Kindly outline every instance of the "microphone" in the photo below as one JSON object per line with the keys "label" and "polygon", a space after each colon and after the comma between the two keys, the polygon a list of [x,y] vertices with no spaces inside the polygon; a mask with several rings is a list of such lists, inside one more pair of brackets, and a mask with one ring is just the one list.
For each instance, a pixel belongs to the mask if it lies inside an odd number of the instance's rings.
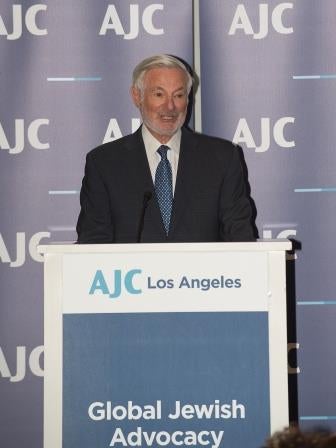
{"label": "microphone", "polygon": [[137,237],[137,243],[140,243],[142,235],[144,224],[145,213],[149,202],[152,197],[152,193],[151,191],[147,191],[144,193],[143,200],[143,201],[141,213],[138,226]]}

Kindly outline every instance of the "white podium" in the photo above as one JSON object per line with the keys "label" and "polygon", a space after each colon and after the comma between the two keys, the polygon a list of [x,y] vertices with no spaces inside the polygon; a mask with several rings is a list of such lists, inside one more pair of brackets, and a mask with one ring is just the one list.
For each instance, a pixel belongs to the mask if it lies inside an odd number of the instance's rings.
{"label": "white podium", "polygon": [[269,434],[288,425],[285,252],[292,248],[288,240],[265,240],[246,243],[91,245],[59,244],[38,247],[45,259],[45,311],[44,448],[151,446],[200,446],[231,448],[260,446]]}

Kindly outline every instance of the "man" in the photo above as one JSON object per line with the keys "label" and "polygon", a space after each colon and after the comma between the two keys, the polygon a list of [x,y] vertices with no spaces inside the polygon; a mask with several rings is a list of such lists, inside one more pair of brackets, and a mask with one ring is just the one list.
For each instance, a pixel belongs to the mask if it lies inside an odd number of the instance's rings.
{"label": "man", "polygon": [[251,217],[251,206],[247,196],[237,148],[228,141],[195,133],[183,127],[187,112],[189,94],[193,80],[183,63],[170,55],[159,55],[144,60],[134,69],[131,95],[134,103],[141,113],[143,125],[133,134],[96,148],[87,155],[85,173],[80,196],[81,206],[77,229],[79,243],[187,242],[246,241],[254,239]]}

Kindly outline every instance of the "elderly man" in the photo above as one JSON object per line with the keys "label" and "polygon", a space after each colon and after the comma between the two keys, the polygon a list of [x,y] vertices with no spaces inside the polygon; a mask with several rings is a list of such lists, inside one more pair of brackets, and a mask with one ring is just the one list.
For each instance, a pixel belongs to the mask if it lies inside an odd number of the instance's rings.
{"label": "elderly man", "polygon": [[251,217],[251,206],[245,190],[245,185],[237,148],[231,142],[195,133],[183,127],[186,118],[189,94],[193,80],[183,63],[170,55],[159,55],[144,60],[134,69],[131,95],[135,105],[139,108],[143,122],[142,126],[133,134],[96,148],[87,155],[85,173],[80,196],[81,210],[78,220],[77,229],[79,243],[187,242],[246,241],[254,239]]}

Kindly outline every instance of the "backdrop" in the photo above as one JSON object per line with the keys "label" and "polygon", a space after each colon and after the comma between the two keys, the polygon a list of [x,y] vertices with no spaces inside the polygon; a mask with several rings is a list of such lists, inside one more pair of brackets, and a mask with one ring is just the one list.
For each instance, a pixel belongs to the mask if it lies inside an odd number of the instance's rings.
{"label": "backdrop", "polygon": [[0,0],[0,263],[0,445],[9,448],[20,446],[42,447],[43,323],[43,299],[42,258],[35,252],[39,242],[72,241],[79,208],[79,192],[86,154],[91,148],[129,133],[139,126],[139,115],[128,97],[132,68],[143,58],[156,53],[175,53],[193,65],[195,60],[201,81],[195,116],[197,130],[234,140],[244,149],[252,195],[257,207],[257,222],[260,236],[266,238],[290,237],[296,240],[298,249],[288,262],[290,301],[289,369],[292,394],[298,396],[298,416],[303,426],[323,425],[336,429],[336,394],[334,384],[336,365],[333,344],[335,337],[336,299],[334,295],[334,248],[332,225],[336,214],[334,169],[336,156],[333,147],[335,136],[334,115],[336,71],[334,52],[336,42],[336,6],[334,0],[255,1],[219,0],[112,1],[100,0],[93,2],[76,0],[35,2],[30,0],[19,2]]}

